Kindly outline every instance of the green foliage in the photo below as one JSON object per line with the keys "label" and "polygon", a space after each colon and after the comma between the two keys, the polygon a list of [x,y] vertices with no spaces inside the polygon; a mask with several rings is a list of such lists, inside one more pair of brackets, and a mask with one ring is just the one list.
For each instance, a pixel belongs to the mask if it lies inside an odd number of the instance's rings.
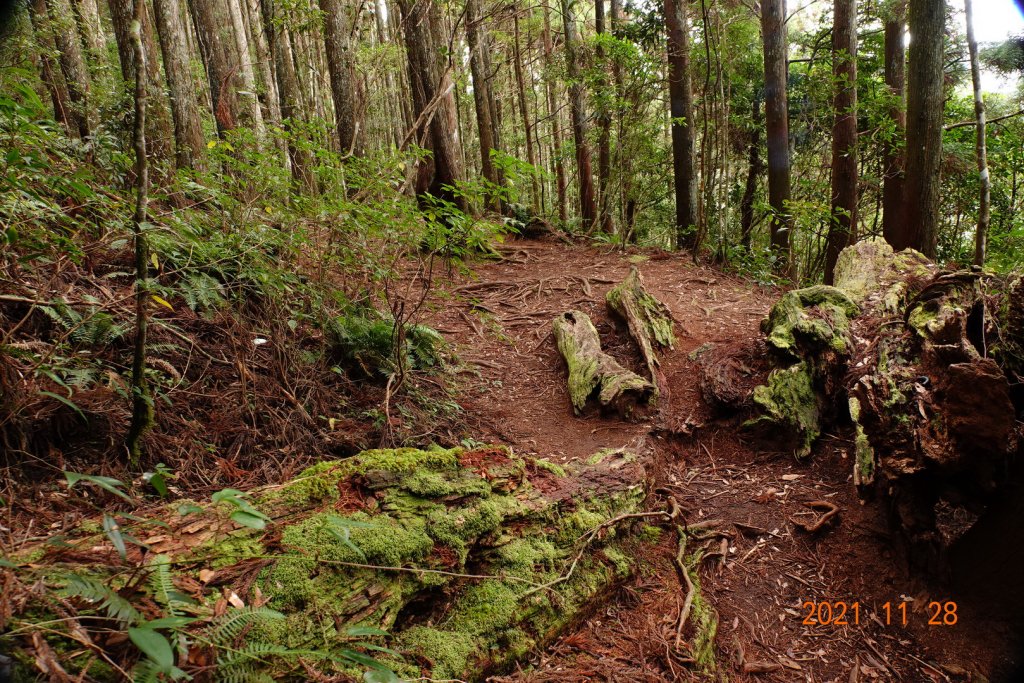
{"label": "green foliage", "polygon": [[70,573],[60,577],[65,583],[63,587],[58,590],[58,595],[67,598],[77,598],[94,605],[96,609],[104,614],[109,618],[123,625],[137,624],[142,620],[141,615],[131,602],[117,593],[101,579],[77,573]]}
{"label": "green foliage", "polygon": [[[366,377],[391,375],[399,366],[422,370],[438,366],[442,363],[442,351],[445,345],[443,338],[436,330],[424,325],[406,325],[403,330],[397,330],[395,322],[372,311],[365,312],[359,311],[352,314],[340,316],[327,321],[326,328],[334,354],[346,367],[357,368]],[[400,338],[405,341],[401,345],[401,358],[397,357]]]}

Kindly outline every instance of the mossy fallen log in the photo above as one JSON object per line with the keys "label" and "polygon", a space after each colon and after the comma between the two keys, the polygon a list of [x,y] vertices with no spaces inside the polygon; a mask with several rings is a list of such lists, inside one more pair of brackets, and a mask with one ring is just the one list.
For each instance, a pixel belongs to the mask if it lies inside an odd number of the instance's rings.
{"label": "mossy fallen log", "polygon": [[607,292],[606,301],[609,308],[624,319],[627,323],[630,334],[637,343],[651,375],[652,382],[663,385],[659,380],[659,362],[654,347],[672,349],[675,343],[674,328],[674,320],[668,308],[646,290],[640,271],[633,266],[624,281]]}
{"label": "mossy fallen log", "polygon": [[637,406],[649,403],[655,393],[655,385],[623,366],[602,350],[598,333],[588,315],[575,309],[556,317],[553,322],[554,335],[558,347],[568,366],[568,387],[571,400],[577,414],[582,412],[588,400],[595,395],[600,406],[616,410],[621,415],[631,415]]}
{"label": "mossy fallen log", "polygon": [[854,429],[854,480],[865,494],[879,492],[888,498],[904,531],[937,559],[965,528],[963,524],[942,528],[950,509],[980,510],[991,493],[1014,475],[1013,456],[1024,442],[1024,394],[1021,390],[1021,370],[1024,366],[1024,291],[1020,276],[999,276],[978,270],[943,272],[913,250],[897,253],[878,239],[859,243],[842,252],[836,270],[836,288],[813,287],[784,294],[762,326],[769,346],[775,349],[777,367],[753,394],[761,414],[747,423],[752,426],[770,425],[791,436],[800,453],[807,453],[823,429],[848,419]]}
{"label": "mossy fallen log", "polygon": [[[615,520],[640,510],[646,494],[644,467],[628,452],[614,450],[564,468],[522,458],[501,447],[426,451],[407,449],[368,451],[349,459],[320,463],[286,484],[256,491],[246,497],[247,503],[271,520],[263,530],[238,525],[238,508],[229,503],[175,506],[154,513],[166,526],[125,528],[173,567],[174,586],[197,602],[190,613],[213,612],[223,596],[279,611],[284,617],[255,624],[232,644],[235,650],[257,642],[269,645],[266,670],[276,679],[303,679],[307,671],[274,664],[277,650],[333,653],[352,646],[351,628],[385,630],[393,636],[385,643],[403,656],[378,655],[401,676],[479,681],[545,644],[585,615],[634,570],[634,560],[626,551],[630,526]],[[44,567],[50,583],[72,573],[85,573],[120,590],[146,561],[133,546],[123,563],[105,537],[99,534],[70,541],[68,546],[32,550],[33,567]],[[185,670],[210,662],[198,638],[178,664]],[[603,533],[581,544],[580,539],[604,524]],[[140,611],[155,606],[140,595]]]}

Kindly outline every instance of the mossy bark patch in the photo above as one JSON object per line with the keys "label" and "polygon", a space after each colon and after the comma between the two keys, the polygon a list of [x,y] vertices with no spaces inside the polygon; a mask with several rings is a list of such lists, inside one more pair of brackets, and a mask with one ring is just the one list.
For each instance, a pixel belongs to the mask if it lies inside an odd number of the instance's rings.
{"label": "mossy bark patch", "polygon": [[824,284],[786,292],[772,308],[768,317],[762,324],[769,346],[786,357],[798,358],[807,353],[833,352],[842,354],[848,352],[850,343],[849,320],[860,313],[858,305],[842,290]]}
{"label": "mossy bark patch", "polygon": [[567,311],[553,320],[553,329],[557,346],[568,366],[568,387],[571,401],[577,414],[582,412],[590,398],[595,395],[601,407],[614,409],[623,415],[631,415],[637,406],[648,403],[655,394],[655,386],[646,379],[627,369],[602,350],[597,331],[588,315],[580,310]]}
{"label": "mossy bark patch", "polygon": [[801,362],[789,367],[772,371],[768,379],[768,384],[756,387],[753,393],[753,401],[762,414],[744,424],[748,428],[770,428],[792,436],[797,454],[802,457],[808,455],[814,442],[820,434],[821,407],[814,386],[811,367],[805,362]]}
{"label": "mossy bark patch", "polygon": [[658,383],[658,361],[655,347],[672,349],[675,343],[674,320],[668,307],[647,291],[640,272],[636,267],[632,267],[624,281],[610,290],[606,296],[606,302],[611,310],[626,320],[631,335],[636,342],[647,365],[653,382]]}

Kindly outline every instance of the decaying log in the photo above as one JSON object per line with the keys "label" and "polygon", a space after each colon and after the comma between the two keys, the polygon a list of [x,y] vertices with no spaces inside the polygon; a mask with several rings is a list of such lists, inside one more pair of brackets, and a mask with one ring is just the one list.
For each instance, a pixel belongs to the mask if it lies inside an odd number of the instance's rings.
{"label": "decaying log", "polygon": [[[26,568],[45,566],[47,583],[60,585],[62,572],[86,573],[128,594],[130,576],[145,576],[147,562],[172,566],[175,586],[196,600],[198,612],[210,610],[230,594],[232,604],[265,605],[285,617],[242,635],[235,648],[260,643],[303,651],[335,652],[353,646],[349,628],[382,629],[392,636],[379,643],[403,654],[401,661],[373,652],[404,679],[456,679],[479,682],[542,646],[582,619],[634,570],[634,561],[624,548],[633,522],[650,515],[639,514],[646,494],[645,469],[632,453],[611,450],[565,467],[522,458],[501,447],[484,447],[471,450],[378,450],[313,466],[288,483],[251,492],[246,501],[271,520],[262,531],[237,525],[229,515],[238,510],[226,502],[194,506],[184,515],[176,504],[143,516],[166,521],[160,528],[142,523],[123,529],[148,543],[147,556],[131,545],[123,562],[103,534],[66,539],[66,546],[39,546],[12,558]],[[201,658],[205,640],[190,638],[195,654]],[[84,601],[78,607],[82,615],[100,608]]]}
{"label": "decaying log", "polygon": [[748,424],[769,424],[793,436],[800,452],[807,454],[824,427],[849,420],[854,430],[854,481],[865,494],[877,493],[890,498],[900,524],[912,540],[933,555],[924,558],[929,565],[966,529],[943,530],[938,507],[980,509],[995,491],[1020,476],[1014,456],[1024,443],[1024,394],[1020,382],[1024,359],[1024,290],[1020,276],[999,276],[979,270],[943,272],[913,250],[896,253],[881,239],[860,242],[842,252],[836,270],[836,288],[814,287],[786,293],[762,325],[769,347],[774,347],[777,367],[753,394],[761,413]]}
{"label": "decaying log", "polygon": [[574,309],[556,317],[553,322],[554,335],[560,352],[565,359],[569,370],[568,385],[571,400],[577,414],[582,412],[588,400],[595,394],[601,407],[615,409],[622,415],[630,415],[637,406],[648,403],[654,395],[656,389],[652,383],[627,369],[602,350],[597,330],[586,313]]}
{"label": "decaying log", "polygon": [[626,320],[630,334],[636,342],[651,374],[652,381],[660,385],[664,390],[664,382],[659,381],[660,373],[655,347],[672,349],[675,342],[674,329],[674,320],[668,308],[646,290],[640,271],[633,266],[624,281],[610,290],[606,296],[606,301],[610,309]]}

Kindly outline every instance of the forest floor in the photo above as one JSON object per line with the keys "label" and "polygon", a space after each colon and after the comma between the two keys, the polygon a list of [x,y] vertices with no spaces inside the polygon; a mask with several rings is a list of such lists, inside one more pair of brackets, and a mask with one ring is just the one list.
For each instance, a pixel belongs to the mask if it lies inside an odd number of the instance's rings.
{"label": "forest floor", "polygon": [[[473,275],[440,281],[428,300],[422,320],[444,332],[462,359],[479,374],[463,375],[459,398],[469,430],[479,441],[499,443],[558,462],[584,459],[602,449],[628,447],[643,456],[656,486],[672,491],[691,523],[717,519],[734,531],[724,558],[702,563],[701,588],[719,615],[717,650],[718,667],[734,681],[1010,681],[1019,662],[1013,631],[986,603],[913,575],[881,504],[859,500],[851,480],[852,441],[841,434],[825,435],[811,457],[801,461],[741,433],[739,416],[716,417],[702,399],[699,384],[699,353],[756,341],[759,323],[779,293],[717,270],[695,265],[685,255],[654,252],[622,253],[617,250],[529,240],[505,244],[501,261],[474,265]],[[673,681],[693,678],[671,647],[683,594],[672,561],[678,547],[673,534],[666,534],[633,580],[614,599],[534,658],[532,670],[498,679],[504,681]],[[551,319],[567,309],[583,310],[593,318],[606,351],[639,373],[644,365],[623,324],[609,316],[603,294],[637,264],[651,292],[667,305],[679,323],[676,348],[661,357],[669,391],[662,396],[656,411],[634,422],[595,413],[574,416],[566,388],[567,371],[551,335]],[[845,626],[804,625],[807,601],[859,603],[859,623],[855,625],[851,606]],[[793,523],[809,514],[805,502],[825,500],[839,507],[838,521],[811,535]],[[956,601],[956,625],[929,625],[932,602]],[[764,370],[754,357],[751,363],[751,387]],[[908,600],[906,627],[896,606]],[[889,625],[882,605],[891,603]]]}

